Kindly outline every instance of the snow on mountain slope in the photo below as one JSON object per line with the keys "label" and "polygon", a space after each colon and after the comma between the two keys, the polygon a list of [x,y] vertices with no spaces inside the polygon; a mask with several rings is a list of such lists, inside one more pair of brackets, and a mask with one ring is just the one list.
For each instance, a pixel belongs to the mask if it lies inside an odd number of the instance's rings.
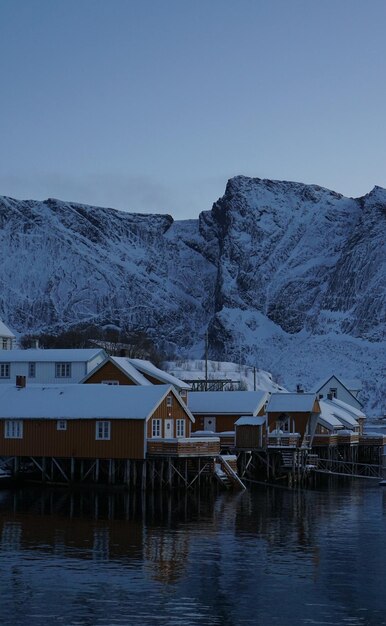
{"label": "snow on mountain slope", "polygon": [[186,357],[203,358],[205,330],[209,330],[209,357],[214,359],[248,363],[273,372],[289,390],[299,382],[309,389],[319,380],[333,372],[345,378],[357,378],[363,381],[366,406],[373,412],[384,412],[386,358],[385,353],[386,191],[378,187],[363,198],[351,199],[315,185],[255,179],[238,176],[228,182],[224,196],[195,220],[174,222],[171,216],[132,214],[50,199],[44,202],[0,198],[0,242],[1,282],[0,317],[20,332],[66,328],[77,322],[111,323],[147,330],[160,349]]}

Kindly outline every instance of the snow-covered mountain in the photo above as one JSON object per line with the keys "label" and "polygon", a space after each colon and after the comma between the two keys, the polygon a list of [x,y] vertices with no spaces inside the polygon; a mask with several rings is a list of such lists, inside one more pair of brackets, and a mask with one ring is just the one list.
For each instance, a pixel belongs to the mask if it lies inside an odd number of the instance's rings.
{"label": "snow-covered mountain", "polygon": [[205,332],[209,328],[209,354],[211,358],[248,363],[271,371],[290,390],[299,382],[308,389],[333,371],[344,378],[357,378],[364,382],[363,398],[370,412],[384,412],[386,285],[386,190],[376,187],[363,198],[351,199],[314,185],[246,178],[239,175],[228,182],[224,196],[196,220],[174,221],[171,216],[134,214],[49,199],[44,202],[0,198],[0,246],[1,278],[0,318],[20,332],[65,328],[80,321],[123,325],[148,330],[161,350],[173,351],[178,356],[202,358]]}

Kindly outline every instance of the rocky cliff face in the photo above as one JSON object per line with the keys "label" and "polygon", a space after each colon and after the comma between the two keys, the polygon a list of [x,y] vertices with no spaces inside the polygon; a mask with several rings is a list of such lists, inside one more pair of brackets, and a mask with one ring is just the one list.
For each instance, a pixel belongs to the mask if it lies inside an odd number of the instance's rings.
{"label": "rocky cliff face", "polygon": [[377,187],[363,198],[349,199],[319,186],[239,177],[228,182],[224,196],[196,220],[174,222],[170,216],[133,214],[53,200],[41,202],[0,198],[0,250],[1,274],[0,317],[20,332],[63,328],[80,321],[125,324],[150,331],[158,345],[184,355],[201,356],[204,332],[209,326],[211,357],[241,360],[273,370],[289,388],[298,382],[311,386],[319,377],[332,372],[365,380],[367,400],[377,408],[383,393],[381,380],[384,367],[386,254],[385,249],[386,191]]}

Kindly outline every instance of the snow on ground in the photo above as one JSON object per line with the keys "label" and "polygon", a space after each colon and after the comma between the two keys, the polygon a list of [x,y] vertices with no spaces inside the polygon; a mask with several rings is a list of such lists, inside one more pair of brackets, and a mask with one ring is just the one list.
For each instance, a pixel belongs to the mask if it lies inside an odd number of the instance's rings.
{"label": "snow on ground", "polygon": [[[208,360],[208,380],[228,380],[232,381],[234,389],[239,389],[239,383],[241,388],[247,390],[253,390],[256,383],[256,389],[272,392],[285,391],[285,389],[274,381],[270,373],[266,371],[246,365],[241,365],[236,363]],[[205,361],[198,359],[193,360],[185,359],[175,361],[169,361],[164,364],[165,369],[174,376],[183,380],[205,380]]]}

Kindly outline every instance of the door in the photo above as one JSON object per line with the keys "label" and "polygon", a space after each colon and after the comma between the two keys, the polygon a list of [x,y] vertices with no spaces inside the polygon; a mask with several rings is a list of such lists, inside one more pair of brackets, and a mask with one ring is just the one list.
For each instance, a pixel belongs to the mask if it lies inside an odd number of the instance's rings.
{"label": "door", "polygon": [[164,437],[167,438],[173,438],[174,436],[174,423],[173,419],[165,419],[165,432]]}
{"label": "door", "polygon": [[216,432],[216,418],[214,417],[204,417],[204,430]]}

